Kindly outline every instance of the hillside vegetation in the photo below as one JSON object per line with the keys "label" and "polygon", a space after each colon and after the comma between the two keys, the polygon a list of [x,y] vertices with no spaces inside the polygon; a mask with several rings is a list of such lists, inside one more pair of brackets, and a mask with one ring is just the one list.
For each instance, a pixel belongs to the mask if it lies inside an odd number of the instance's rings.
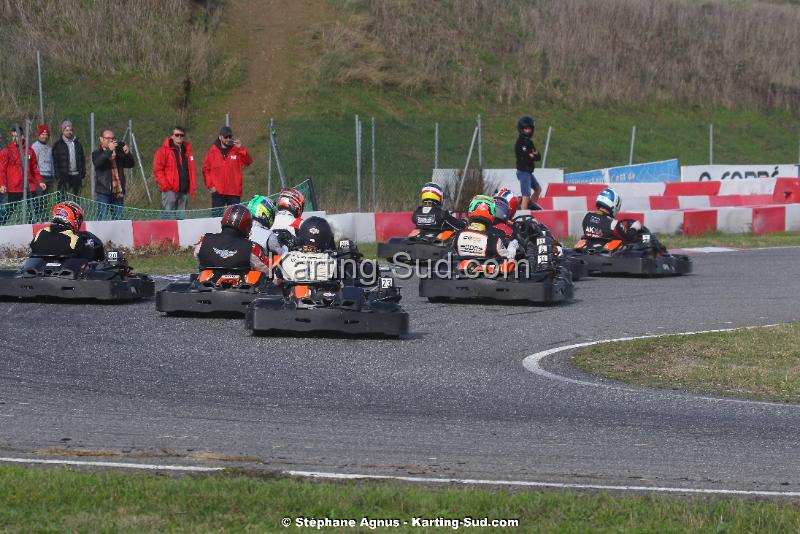
{"label": "hillside vegetation", "polygon": [[763,109],[780,108],[797,111],[800,104],[800,48],[795,41],[800,15],[796,6],[752,1],[708,0],[700,2],[692,0],[447,0],[432,2],[426,0],[345,0],[340,3],[351,15],[327,31],[317,73],[322,82],[361,82],[380,87],[395,87],[408,92],[437,92],[465,102],[477,98],[510,103],[545,98],[569,97],[594,102],[688,101]]}

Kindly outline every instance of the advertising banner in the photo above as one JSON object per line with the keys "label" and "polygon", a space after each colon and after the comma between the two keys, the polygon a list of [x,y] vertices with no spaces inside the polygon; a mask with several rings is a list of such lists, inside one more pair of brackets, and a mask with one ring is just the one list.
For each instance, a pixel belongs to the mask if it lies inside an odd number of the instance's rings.
{"label": "advertising banner", "polygon": [[758,164],[756,165],[713,165],[681,166],[681,181],[685,182],[708,181],[741,180],[782,177],[799,177],[797,164]]}
{"label": "advertising banner", "polygon": [[679,163],[677,159],[663,161],[578,172],[565,174],[564,179],[565,183],[652,183],[675,182],[680,181]]}

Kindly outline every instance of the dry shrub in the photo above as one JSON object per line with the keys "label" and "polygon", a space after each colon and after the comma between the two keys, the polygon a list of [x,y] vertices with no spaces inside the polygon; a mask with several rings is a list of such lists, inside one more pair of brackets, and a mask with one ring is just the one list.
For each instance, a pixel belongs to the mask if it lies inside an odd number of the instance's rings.
{"label": "dry shrub", "polygon": [[585,100],[627,102],[653,98],[769,108],[800,109],[800,48],[795,42],[800,15],[797,3],[714,0],[473,0],[353,0],[341,2],[350,17],[322,32],[327,49],[316,68],[321,82],[363,81],[377,85],[394,86],[412,90],[433,90],[458,98],[488,97],[501,102],[519,102],[546,95]]}
{"label": "dry shrub", "polygon": [[36,67],[35,50],[40,50],[46,67],[66,74],[77,83],[80,75],[111,76],[116,74],[133,73],[150,79],[188,81],[191,86],[211,80],[212,70],[220,58],[213,44],[211,29],[217,25],[222,2],[191,0],[149,0],[100,2],[96,0],[82,1],[74,0],[35,2],[24,0],[0,0],[0,45],[4,53],[0,57],[0,114],[12,115],[26,112],[20,106],[20,100],[36,91]]}

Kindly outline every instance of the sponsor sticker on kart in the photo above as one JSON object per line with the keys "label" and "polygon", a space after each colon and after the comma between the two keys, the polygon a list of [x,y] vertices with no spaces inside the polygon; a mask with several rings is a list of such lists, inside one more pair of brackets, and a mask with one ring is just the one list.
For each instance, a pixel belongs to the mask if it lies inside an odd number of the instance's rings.
{"label": "sponsor sticker on kart", "polygon": [[457,249],[460,256],[467,257],[486,257],[488,246],[488,236],[477,232],[464,231],[466,232],[460,232],[457,243]]}
{"label": "sponsor sticker on kart", "polygon": [[286,280],[294,282],[315,282],[329,281],[334,277],[336,268],[335,260],[325,253],[314,253],[293,251],[285,255],[281,261],[280,266],[283,275]]}

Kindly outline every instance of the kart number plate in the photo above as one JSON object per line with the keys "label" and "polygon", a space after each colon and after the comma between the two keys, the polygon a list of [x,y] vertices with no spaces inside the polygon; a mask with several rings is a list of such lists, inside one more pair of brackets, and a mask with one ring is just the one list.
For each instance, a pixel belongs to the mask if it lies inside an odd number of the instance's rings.
{"label": "kart number plate", "polygon": [[325,253],[306,253],[294,251],[288,253],[282,260],[280,266],[285,279],[289,281],[298,282],[319,282],[331,280],[335,275],[335,260]]}
{"label": "kart number plate", "polygon": [[380,280],[380,286],[382,289],[391,288],[394,286],[394,282],[393,278],[389,277],[381,277]]}

